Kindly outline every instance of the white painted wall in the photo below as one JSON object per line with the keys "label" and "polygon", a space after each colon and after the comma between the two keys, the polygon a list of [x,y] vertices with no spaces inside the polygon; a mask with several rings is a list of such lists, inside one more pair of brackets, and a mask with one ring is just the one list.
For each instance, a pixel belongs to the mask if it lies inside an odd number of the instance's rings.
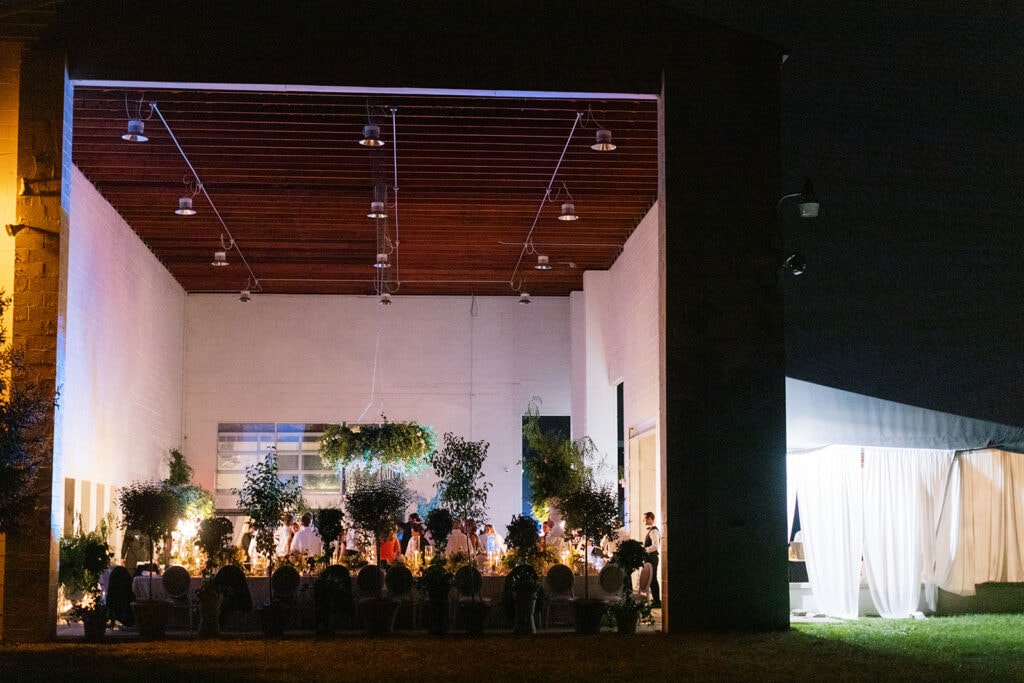
{"label": "white painted wall", "polygon": [[[392,297],[392,306],[380,307],[375,297],[255,295],[250,303],[241,303],[236,295],[188,295],[187,300],[185,383],[186,406],[184,451],[203,487],[214,488],[217,423],[224,422],[356,422],[374,397],[363,421],[376,421],[382,409],[390,420],[414,420],[434,428],[439,438],[447,430],[469,439],[491,442],[485,476],[493,485],[489,499],[491,518],[499,529],[521,508],[521,417],[531,396],[542,396],[544,414],[568,414],[570,407],[569,301],[564,298],[535,297],[528,307],[511,297]],[[427,499],[433,495],[433,478],[425,475],[412,483]],[[380,342],[374,389],[375,353]]]}
{"label": "white painted wall", "polygon": [[659,418],[659,357],[657,204],[648,213],[625,245],[623,252],[608,271],[588,271],[584,276],[584,292],[572,294],[573,346],[573,398],[574,436],[589,435],[610,464],[606,473],[611,481],[616,479],[615,457],[617,441],[616,426],[616,384],[624,382],[624,416],[627,435],[631,429],[642,431],[656,426]]}
{"label": "white painted wall", "polygon": [[76,167],[72,169],[67,252],[65,384],[59,389],[65,477],[118,487],[136,479],[162,478],[167,472],[163,465],[169,449],[180,445],[182,437],[185,292]]}

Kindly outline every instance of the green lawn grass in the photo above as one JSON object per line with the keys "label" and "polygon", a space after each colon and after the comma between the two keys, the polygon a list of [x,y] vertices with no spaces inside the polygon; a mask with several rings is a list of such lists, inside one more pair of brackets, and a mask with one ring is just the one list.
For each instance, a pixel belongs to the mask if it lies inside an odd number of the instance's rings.
{"label": "green lawn grass", "polygon": [[784,632],[740,634],[646,634],[637,636],[550,634],[522,637],[494,633],[475,640],[456,635],[437,640],[418,633],[374,640],[351,632],[323,639],[307,635],[273,640],[261,638],[181,639],[145,643],[119,639],[95,646],[73,641],[0,647],[0,681],[127,681],[290,681],[311,683],[321,681],[474,681],[480,683],[512,681],[649,681],[664,683],[687,680],[720,681],[1024,681],[1024,615],[977,615],[913,620],[864,619],[841,623],[801,623]]}

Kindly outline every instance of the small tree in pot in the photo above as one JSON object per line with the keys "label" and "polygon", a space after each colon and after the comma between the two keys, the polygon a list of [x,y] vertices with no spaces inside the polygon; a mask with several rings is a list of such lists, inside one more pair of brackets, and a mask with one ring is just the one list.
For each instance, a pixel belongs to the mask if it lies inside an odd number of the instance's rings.
{"label": "small tree in pot", "polygon": [[584,599],[575,601],[577,632],[589,633],[597,632],[606,607],[603,601],[591,601],[589,595],[589,565],[590,543],[598,544],[605,535],[610,535],[614,532],[618,510],[617,496],[608,485],[597,485],[589,480],[584,480],[581,484],[561,496],[558,503],[561,512],[568,528],[578,529],[584,537]]}
{"label": "small tree in pot", "polygon": [[[149,542],[150,557],[154,557],[154,549],[157,542],[162,546],[169,537],[182,513],[180,498],[164,483],[155,481],[134,482],[120,490],[119,503],[122,517],[121,524],[125,530],[134,529],[145,535]],[[167,615],[170,605],[167,601],[155,600],[152,584],[154,571],[149,571],[148,600],[132,603],[141,637],[162,637],[166,630]]]}
{"label": "small tree in pot", "polygon": [[71,536],[60,538],[59,583],[64,592],[65,598],[73,603],[68,616],[72,619],[80,619],[83,623],[86,640],[92,642],[102,640],[109,618],[107,606],[104,601],[99,578],[110,565],[113,553],[107,541],[107,526],[105,521],[94,532],[83,532],[80,518],[78,530]]}
{"label": "small tree in pot", "polygon": [[[366,477],[361,479],[347,495],[345,501],[346,512],[356,526],[364,532],[373,532],[375,539],[379,571],[383,574],[380,562],[380,543],[403,521],[405,509],[414,498],[401,477],[382,478]],[[383,581],[377,580],[378,598],[370,598],[360,602],[360,610],[366,617],[366,626],[373,634],[385,634],[391,632],[400,602],[396,600],[386,600],[383,595]]]}
{"label": "small tree in pot", "polygon": [[[243,487],[232,491],[237,496],[239,509],[249,517],[256,537],[257,552],[267,558],[267,574],[270,579],[273,574],[276,547],[274,532],[283,514],[295,508],[301,497],[301,489],[295,476],[283,481],[278,474],[276,451],[272,447],[262,461],[246,467]],[[260,612],[265,634],[283,633],[284,611],[282,606],[275,604],[273,582],[270,580],[270,601]]]}
{"label": "small tree in pot", "polygon": [[198,537],[199,545],[206,556],[206,561],[203,574],[207,576],[212,574],[219,567],[230,563],[235,551],[230,544],[233,531],[233,524],[228,518],[221,516],[203,519],[199,524]]}
{"label": "small tree in pot", "polygon": [[543,590],[538,569],[543,565],[544,555],[539,546],[538,523],[534,518],[524,515],[515,515],[507,526],[505,540],[510,552],[506,557],[506,562],[511,568],[504,585],[503,598],[506,614],[513,618],[514,633],[518,635],[532,634],[536,632],[534,616],[537,600]]}
{"label": "small tree in pot", "polygon": [[634,539],[629,539],[620,543],[612,558],[613,563],[622,569],[624,578],[620,600],[613,606],[612,611],[615,616],[619,633],[635,633],[637,624],[640,620],[650,625],[654,624],[650,603],[645,600],[638,602],[633,598],[632,583],[632,574],[643,566],[647,559],[647,554],[641,542]]}

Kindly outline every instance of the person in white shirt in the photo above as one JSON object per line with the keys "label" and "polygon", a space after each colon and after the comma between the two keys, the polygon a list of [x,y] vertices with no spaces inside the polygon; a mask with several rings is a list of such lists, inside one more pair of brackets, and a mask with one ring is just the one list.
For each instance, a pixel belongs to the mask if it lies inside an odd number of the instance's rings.
{"label": "person in white shirt", "polygon": [[448,558],[459,552],[463,553],[469,556],[469,537],[461,530],[461,523],[454,526],[448,538],[445,552]]}
{"label": "person in white shirt", "polygon": [[654,525],[655,519],[653,512],[646,512],[644,515],[644,521],[646,528],[646,532],[643,544],[648,556],[648,560],[652,566],[652,571],[650,587],[652,599],[652,607],[661,608],[660,593],[660,586],[658,582],[658,569],[661,534],[657,526]]}
{"label": "person in white shirt", "polygon": [[291,525],[294,520],[294,515],[286,513],[282,516],[281,523],[275,531],[275,545],[276,543],[275,555],[279,557],[287,556],[290,550],[290,546],[292,534],[291,529]]}
{"label": "person in white shirt", "polygon": [[323,544],[320,535],[312,525],[312,514],[306,511],[301,517],[299,530],[292,539],[290,553],[297,554],[306,557],[322,554],[323,550]]}

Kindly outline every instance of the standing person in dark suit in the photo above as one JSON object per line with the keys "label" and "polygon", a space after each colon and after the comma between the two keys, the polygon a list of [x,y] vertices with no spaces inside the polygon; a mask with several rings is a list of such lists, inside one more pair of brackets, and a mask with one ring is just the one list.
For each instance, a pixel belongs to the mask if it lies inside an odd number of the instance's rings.
{"label": "standing person in dark suit", "polygon": [[654,524],[655,518],[653,512],[646,512],[644,515],[644,521],[647,530],[644,541],[644,548],[647,553],[648,559],[652,566],[652,570],[650,587],[652,599],[652,607],[661,608],[660,591],[660,586],[658,582],[658,568],[661,537],[660,531]]}
{"label": "standing person in dark suit", "polygon": [[420,516],[415,511],[409,514],[408,519],[405,523],[401,525],[401,533],[402,533],[400,541],[402,556],[406,555],[409,541],[412,535],[412,529],[414,525],[421,526],[421,521]]}

